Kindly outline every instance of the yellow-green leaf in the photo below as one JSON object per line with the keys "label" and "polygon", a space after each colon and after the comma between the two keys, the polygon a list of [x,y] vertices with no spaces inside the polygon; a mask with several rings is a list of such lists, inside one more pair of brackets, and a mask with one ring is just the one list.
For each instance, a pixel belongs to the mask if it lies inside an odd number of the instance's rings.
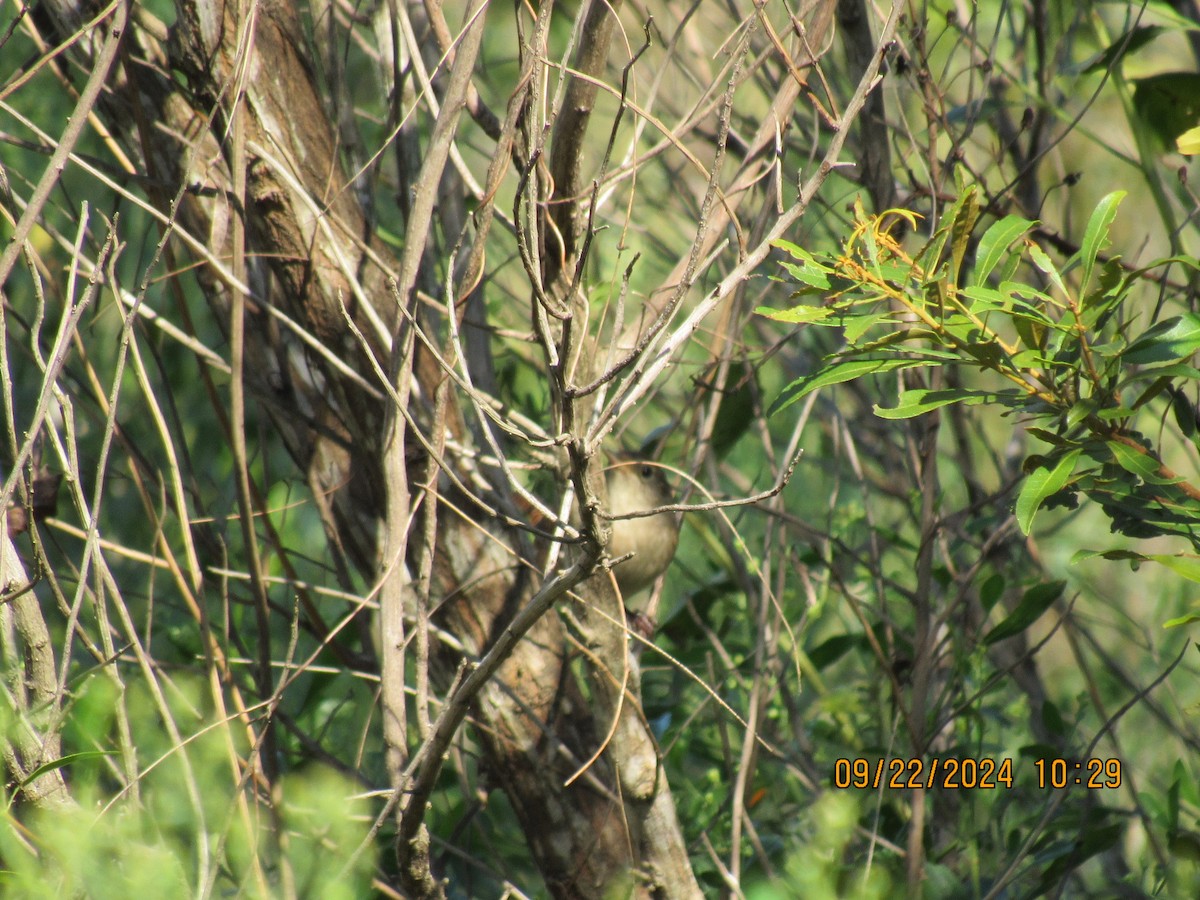
{"label": "yellow-green leaf", "polygon": [[1200,153],[1200,126],[1196,126],[1185,131],[1176,138],[1176,143],[1178,152],[1184,155],[1195,155]]}

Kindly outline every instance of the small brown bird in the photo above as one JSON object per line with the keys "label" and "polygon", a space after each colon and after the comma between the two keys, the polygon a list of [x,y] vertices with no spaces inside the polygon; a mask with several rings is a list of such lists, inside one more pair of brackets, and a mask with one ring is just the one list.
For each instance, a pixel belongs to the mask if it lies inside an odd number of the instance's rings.
{"label": "small brown bird", "polygon": [[[638,604],[631,604],[631,599],[652,584],[669,566],[677,549],[680,527],[679,519],[674,513],[664,512],[655,515],[613,520],[608,553],[614,559],[633,553],[631,557],[613,567],[613,572],[627,609],[633,612]],[[638,457],[623,456],[614,458],[614,463],[605,470],[609,515],[616,516],[653,509],[673,502],[672,492],[661,468]]]}

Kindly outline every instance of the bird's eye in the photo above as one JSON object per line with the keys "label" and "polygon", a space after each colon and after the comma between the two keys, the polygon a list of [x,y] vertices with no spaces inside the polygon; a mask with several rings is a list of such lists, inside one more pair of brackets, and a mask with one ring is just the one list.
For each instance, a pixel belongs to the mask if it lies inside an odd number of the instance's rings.
{"label": "bird's eye", "polygon": [[648,480],[652,478],[654,474],[654,468],[647,464],[643,464],[640,468],[640,476],[644,479]]}

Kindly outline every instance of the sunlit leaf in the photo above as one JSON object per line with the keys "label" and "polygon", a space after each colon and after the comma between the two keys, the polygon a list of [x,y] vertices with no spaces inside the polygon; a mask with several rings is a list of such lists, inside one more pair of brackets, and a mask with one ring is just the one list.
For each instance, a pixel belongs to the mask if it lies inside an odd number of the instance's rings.
{"label": "sunlit leaf", "polygon": [[979,206],[976,189],[972,187],[963,194],[962,202],[956,212],[952,225],[951,267],[950,274],[952,281],[957,284],[972,233],[979,216]]}
{"label": "sunlit leaf", "polygon": [[1183,315],[1172,317],[1157,323],[1132,342],[1122,358],[1128,363],[1142,365],[1178,361],[1189,357],[1200,348],[1200,314],[1188,313]]}
{"label": "sunlit leaf", "polygon": [[988,228],[984,235],[980,238],[976,254],[974,281],[977,285],[982,285],[1005,254],[1012,242],[1032,228],[1035,222],[1015,215],[1007,215]]}
{"label": "sunlit leaf", "polygon": [[785,323],[797,324],[818,322],[833,315],[837,310],[827,307],[803,305],[784,310],[767,307],[758,307],[755,312],[768,318]]}
{"label": "sunlit leaf", "polygon": [[963,220],[964,213],[973,223],[978,216],[976,194],[977,188],[971,186],[960,193],[954,204],[944,212],[941,225],[934,234],[931,240],[926,243],[916,255],[915,259],[931,272],[937,268],[947,241],[954,231],[956,224]]}
{"label": "sunlit leaf", "polygon": [[1037,268],[1047,275],[1064,296],[1068,293],[1058,268],[1044,251],[1031,241],[1026,241],[1027,251],[1031,260]]}
{"label": "sunlit leaf", "polygon": [[790,263],[782,263],[781,265],[796,282],[820,291],[832,291],[832,286],[828,272],[820,268],[798,265]]}
{"label": "sunlit leaf", "polygon": [[1151,554],[1147,558],[1169,569],[1176,574],[1190,581],[1200,583],[1200,557],[1189,555]]}
{"label": "sunlit leaf", "polygon": [[1200,154],[1200,125],[1189,129],[1176,137],[1176,146],[1179,153],[1183,155],[1193,155]]}
{"label": "sunlit leaf", "polygon": [[914,417],[951,404],[976,405],[986,403],[997,403],[1007,406],[1015,406],[1019,395],[1016,391],[1006,391],[996,392],[956,389],[931,390],[927,389],[915,389],[902,392],[897,407],[886,408],[876,405],[873,410],[878,417],[886,419],[905,419]]}
{"label": "sunlit leaf", "polygon": [[941,360],[929,359],[889,358],[885,359],[849,359],[826,365],[814,374],[799,378],[786,387],[771,407],[770,414],[775,414],[810,393],[821,388],[853,380],[869,375],[875,375],[908,368],[923,367],[941,364]]}
{"label": "sunlit leaf", "polygon": [[846,318],[845,324],[844,337],[848,344],[857,344],[863,335],[880,324],[892,324],[895,320],[894,314],[889,311],[872,314],[864,314]]}
{"label": "sunlit leaf", "polygon": [[1150,455],[1118,441],[1106,441],[1107,445],[1114,458],[1123,469],[1151,483],[1174,483],[1184,480],[1180,477],[1172,479],[1164,479],[1159,475],[1160,463]]}
{"label": "sunlit leaf", "polygon": [[1047,499],[1064,488],[1069,482],[1082,449],[1074,449],[1064,454],[1052,467],[1040,466],[1027,476],[1018,496],[1015,510],[1018,524],[1023,534],[1029,534],[1032,522],[1036,513]]}
{"label": "sunlit leaf", "polygon": [[1086,288],[1089,283],[1096,259],[1102,246],[1107,243],[1111,224],[1114,219],[1119,205],[1128,192],[1122,191],[1113,191],[1100,200],[1090,219],[1086,229],[1080,252],[1083,269],[1081,285]]}

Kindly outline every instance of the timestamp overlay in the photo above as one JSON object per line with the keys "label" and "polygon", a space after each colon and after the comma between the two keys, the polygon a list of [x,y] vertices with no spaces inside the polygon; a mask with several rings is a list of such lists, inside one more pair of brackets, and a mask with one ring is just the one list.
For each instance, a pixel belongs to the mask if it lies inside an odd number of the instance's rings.
{"label": "timestamp overlay", "polygon": [[1122,761],[1115,758],[1093,758],[1087,759],[1047,758],[1014,760],[1010,757],[933,757],[924,758],[837,758],[834,763],[832,782],[835,789],[880,789],[903,790],[940,788],[947,790],[1010,790],[1017,784],[1032,782],[1038,789],[1078,787],[1089,789],[1114,789],[1122,786]]}

